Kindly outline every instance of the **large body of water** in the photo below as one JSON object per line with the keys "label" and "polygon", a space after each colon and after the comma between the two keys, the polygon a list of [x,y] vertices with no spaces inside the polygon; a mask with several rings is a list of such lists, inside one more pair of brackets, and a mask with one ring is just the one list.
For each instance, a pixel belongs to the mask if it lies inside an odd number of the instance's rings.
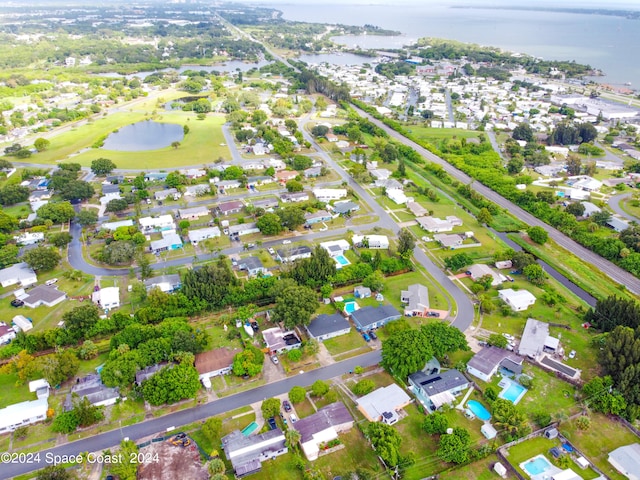
{"label": "large body of water", "polygon": [[421,37],[431,37],[451,39],[501,48],[553,60],[574,60],[602,70],[607,75],[598,81],[619,85],[630,82],[635,90],[640,88],[640,21],[613,16],[543,11],[529,11],[502,9],[456,8],[426,2],[420,5],[382,5],[324,4],[311,2],[303,5],[270,3],[269,6],[282,11],[285,19],[289,20],[356,25],[372,24],[384,28],[402,32],[404,36],[379,38],[375,36],[337,37],[344,43],[369,48],[398,48]]}
{"label": "large body of water", "polygon": [[176,124],[151,121],[141,121],[121,128],[116,132],[110,134],[105,141],[102,148],[107,150],[124,151],[137,151],[154,150],[170,146],[173,141],[180,141],[184,138],[183,126]]}

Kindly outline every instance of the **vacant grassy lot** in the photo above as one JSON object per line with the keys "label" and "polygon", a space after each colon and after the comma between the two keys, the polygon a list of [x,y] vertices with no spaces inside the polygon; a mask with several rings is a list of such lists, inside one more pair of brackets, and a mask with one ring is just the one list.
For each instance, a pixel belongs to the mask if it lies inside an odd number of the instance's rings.
{"label": "vacant grassy lot", "polygon": [[[492,469],[493,465],[498,461],[498,457],[495,455],[491,455],[486,458],[465,466],[441,473],[439,475],[439,480],[457,480],[461,479],[470,480],[494,480],[499,477]],[[516,478],[513,474],[509,474],[504,478],[511,479]]]}
{"label": "vacant grassy lot", "polygon": [[364,347],[366,343],[359,333],[353,329],[347,334],[343,335],[326,340],[323,343],[331,355],[338,355],[348,351]]}
{"label": "vacant grassy lot", "polygon": [[2,394],[0,397],[0,408],[3,408],[9,405],[29,400],[35,400],[36,398],[35,394],[29,392],[28,383],[21,385],[17,374],[0,374],[0,391]]}

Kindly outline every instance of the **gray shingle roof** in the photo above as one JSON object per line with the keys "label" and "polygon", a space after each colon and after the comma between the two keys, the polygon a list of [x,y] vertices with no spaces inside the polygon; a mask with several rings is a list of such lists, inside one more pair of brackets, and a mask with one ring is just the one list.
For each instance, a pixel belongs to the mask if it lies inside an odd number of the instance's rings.
{"label": "gray shingle roof", "polygon": [[388,321],[397,319],[401,317],[401,315],[392,305],[382,305],[384,306],[377,307],[367,306],[352,312],[351,317],[356,325],[361,329],[365,329],[375,323]]}
{"label": "gray shingle roof", "polygon": [[331,315],[322,314],[311,321],[312,322],[306,327],[312,337],[318,337],[350,328],[349,322],[339,313],[336,313]]}
{"label": "gray shingle roof", "polygon": [[315,435],[333,426],[341,425],[353,421],[353,418],[342,402],[335,402],[324,407],[314,414],[299,421],[292,425],[300,434],[302,443],[308,442]]}
{"label": "gray shingle roof", "polygon": [[421,371],[410,375],[409,377],[415,385],[420,385],[421,389],[430,397],[434,395],[452,390],[468,384],[469,382],[463,374],[457,370],[453,369],[447,371],[438,373],[431,375],[427,375]]}

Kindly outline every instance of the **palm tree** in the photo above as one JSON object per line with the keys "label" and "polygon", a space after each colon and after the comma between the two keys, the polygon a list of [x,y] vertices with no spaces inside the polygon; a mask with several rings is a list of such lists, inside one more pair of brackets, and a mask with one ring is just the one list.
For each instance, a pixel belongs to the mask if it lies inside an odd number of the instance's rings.
{"label": "palm tree", "polygon": [[289,428],[285,433],[286,443],[289,450],[293,450],[297,448],[297,445],[300,440],[301,436],[299,432],[293,428]]}

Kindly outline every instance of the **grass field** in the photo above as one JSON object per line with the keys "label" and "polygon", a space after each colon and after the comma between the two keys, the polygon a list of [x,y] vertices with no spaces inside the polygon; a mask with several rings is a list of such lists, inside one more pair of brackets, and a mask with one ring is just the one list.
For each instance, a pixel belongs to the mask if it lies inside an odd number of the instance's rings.
{"label": "grass field", "polygon": [[0,374],[0,391],[2,394],[0,397],[0,408],[3,408],[9,405],[29,400],[36,400],[35,394],[29,392],[28,384],[20,385],[17,374]]}
{"label": "grass field", "polygon": [[228,147],[219,145],[225,141],[220,128],[224,122],[224,117],[211,114],[203,121],[197,120],[192,112],[162,112],[154,117],[154,121],[188,125],[190,130],[181,143],[179,148],[166,147],[161,149],[137,152],[128,152],[89,148],[96,140],[124,126],[151,118],[148,114],[136,111],[130,112],[119,112],[72,129],[52,138],[49,149],[32,156],[29,161],[42,164],[44,163],[53,164],[60,161],[72,161],[87,166],[95,159],[102,157],[111,159],[119,168],[148,169],[168,169],[181,166],[211,164],[219,158],[230,158]]}
{"label": "grass field", "polygon": [[444,139],[457,138],[478,138],[482,132],[473,131],[461,129],[448,129],[414,126],[413,125],[409,127],[412,135],[417,138],[435,144]]}
{"label": "grass field", "polygon": [[359,333],[353,329],[347,334],[325,340],[323,343],[331,355],[337,355],[342,354],[348,351],[364,347],[366,343]]}
{"label": "grass field", "polygon": [[[495,455],[491,455],[486,458],[465,466],[440,473],[438,478],[441,480],[457,480],[461,479],[470,480],[494,480],[499,477],[492,470],[493,465],[498,461],[498,457]],[[516,477],[512,474],[508,473],[506,477],[502,478],[512,479]]]}

